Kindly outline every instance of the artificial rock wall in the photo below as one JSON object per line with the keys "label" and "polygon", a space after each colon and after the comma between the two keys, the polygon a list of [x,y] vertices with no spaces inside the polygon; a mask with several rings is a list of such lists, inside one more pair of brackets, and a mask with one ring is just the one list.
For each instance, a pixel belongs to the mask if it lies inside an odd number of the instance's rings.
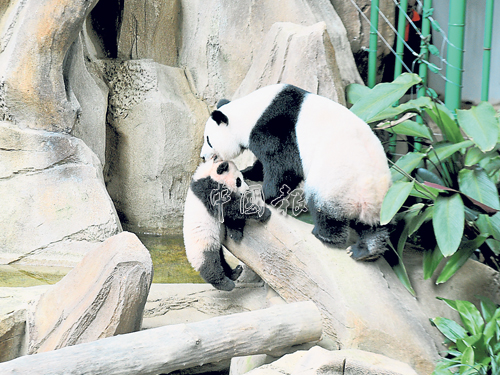
{"label": "artificial rock wall", "polygon": [[[333,0],[245,1],[214,0],[6,0],[0,3],[0,191],[0,263],[60,264],[72,265],[98,243],[123,230],[163,234],[180,232],[184,199],[191,175],[198,163],[204,123],[218,99],[242,96],[262,86],[279,82],[291,83],[343,103],[345,85],[362,82],[353,57],[367,46],[367,25],[352,3]],[[391,0],[383,0],[381,6],[389,17],[395,17]],[[369,0],[354,0],[365,13],[369,11]]]}

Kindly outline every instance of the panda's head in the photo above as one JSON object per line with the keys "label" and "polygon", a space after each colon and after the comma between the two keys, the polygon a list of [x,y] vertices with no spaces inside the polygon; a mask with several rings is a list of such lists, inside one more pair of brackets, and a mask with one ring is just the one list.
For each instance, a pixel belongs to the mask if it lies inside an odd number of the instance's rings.
{"label": "panda's head", "polygon": [[213,158],[216,160],[230,160],[237,156],[242,150],[237,132],[234,126],[231,126],[228,114],[230,110],[229,106],[221,109],[222,106],[227,106],[230,102],[223,98],[217,105],[217,109],[212,112],[205,126],[203,146],[200,155],[205,161]]}
{"label": "panda's head", "polygon": [[230,191],[241,195],[245,193],[249,188],[243,178],[242,174],[233,162],[229,161],[216,161],[213,159],[210,160],[200,165],[193,176],[193,180],[198,180],[209,177],[216,182],[227,187]]}

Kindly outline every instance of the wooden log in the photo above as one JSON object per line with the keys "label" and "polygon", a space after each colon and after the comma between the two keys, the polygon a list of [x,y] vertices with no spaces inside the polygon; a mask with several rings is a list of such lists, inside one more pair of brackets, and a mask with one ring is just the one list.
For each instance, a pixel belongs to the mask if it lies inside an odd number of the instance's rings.
{"label": "wooden log", "polygon": [[288,303],[308,300],[313,301],[322,313],[324,334],[334,340],[340,349],[347,348],[366,350],[408,363],[420,373],[431,373],[434,367],[443,337],[429,323],[429,318],[422,309],[422,304],[406,291],[383,258],[375,262],[358,262],[349,257],[345,249],[337,249],[323,244],[311,234],[312,226],[296,219],[292,215],[285,216],[271,206],[272,216],[266,224],[257,223],[250,221],[246,224],[242,241],[237,244],[229,238],[223,243],[227,249],[253,270]]}
{"label": "wooden log", "polygon": [[290,346],[321,339],[322,330],[320,313],[312,301],[286,305],[279,305],[266,309],[214,318],[195,323],[166,326],[103,339],[93,342],[67,347],[53,351],[21,357],[4,363],[0,363],[0,374],[49,374],[82,375],[139,374],[143,375],[165,373],[228,359],[237,356],[268,353]]}

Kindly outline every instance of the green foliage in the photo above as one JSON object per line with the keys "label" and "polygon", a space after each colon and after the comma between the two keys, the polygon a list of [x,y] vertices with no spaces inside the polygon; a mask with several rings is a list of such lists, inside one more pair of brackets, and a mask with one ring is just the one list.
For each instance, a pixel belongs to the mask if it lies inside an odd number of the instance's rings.
{"label": "green foliage", "polygon": [[450,319],[439,317],[431,319],[431,323],[445,336],[448,349],[446,357],[437,363],[433,375],[449,375],[456,371],[460,374],[485,374],[500,375],[500,308],[487,298],[481,298],[480,311],[470,302],[459,300],[448,300],[440,297],[450,308],[458,312],[463,326]]}
{"label": "green foliage", "polygon": [[[456,116],[444,106],[427,97],[421,97],[399,105],[394,105],[414,85],[421,82],[419,77],[413,74],[403,74],[393,82],[380,84],[371,89],[355,84],[347,88],[348,101],[353,104],[351,110],[373,127],[401,136],[418,137],[421,146],[418,151],[411,151],[399,158],[395,163],[390,160],[393,183],[384,200],[381,211],[381,224],[392,222],[400,223],[391,237],[392,245],[396,256],[390,263],[402,283],[413,293],[403,262],[403,249],[408,240],[419,243],[424,242],[424,275],[426,279],[433,276],[441,262],[445,263],[436,279],[437,284],[447,281],[473,254],[481,253],[488,264],[498,270],[500,261],[500,201],[497,186],[500,182],[500,125],[497,114],[489,103],[484,102],[467,110],[458,110]],[[438,127],[442,135],[438,139],[431,130],[430,121]],[[418,114],[424,121],[408,120]]]}

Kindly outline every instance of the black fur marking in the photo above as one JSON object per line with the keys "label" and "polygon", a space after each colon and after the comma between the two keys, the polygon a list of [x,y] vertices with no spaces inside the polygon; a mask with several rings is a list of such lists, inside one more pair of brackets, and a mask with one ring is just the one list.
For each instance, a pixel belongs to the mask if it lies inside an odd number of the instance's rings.
{"label": "black fur marking", "polygon": [[224,105],[230,103],[230,100],[226,99],[222,99],[218,101],[217,106],[216,108],[218,109]]}
{"label": "black fur marking", "polygon": [[204,260],[202,265],[199,270],[201,277],[207,282],[213,285],[217,289],[227,291],[231,291],[235,286],[234,281],[227,277],[227,273],[230,273],[230,276],[233,277],[233,271],[224,259],[222,247],[218,249],[208,249],[203,252]]}
{"label": "black fur marking", "polygon": [[227,126],[228,122],[228,119],[226,115],[220,111],[218,110],[216,110],[212,112],[211,116],[214,121],[219,125],[222,123],[226,124]]}
{"label": "black fur marking", "polygon": [[[229,229],[229,233],[232,239],[238,242],[242,239],[246,219],[253,219],[262,222],[266,221],[270,216],[270,211],[267,206],[262,216],[257,213],[242,213],[240,205],[241,196],[233,192],[229,191],[229,201],[222,203],[222,209],[224,221],[224,225]],[[196,197],[201,201],[211,216],[217,218],[219,217],[219,209],[220,205],[212,204],[211,197],[212,192],[218,192],[222,194],[225,188],[215,181],[209,176],[198,180],[193,180],[191,183],[191,188]]]}
{"label": "black fur marking", "polygon": [[345,245],[349,236],[349,221],[344,218],[335,216],[321,208],[316,206],[313,198],[308,198],[308,207],[315,225],[312,232],[318,239],[333,246],[339,246],[341,247]]}
{"label": "black fur marking", "polygon": [[372,226],[356,221],[351,221],[351,227],[358,233],[359,237],[358,241],[350,247],[349,252],[352,258],[356,260],[373,260],[377,258],[387,250],[386,246],[389,236],[387,228],[378,225]]}
{"label": "black fur marking", "polygon": [[304,98],[308,92],[291,85],[287,85],[276,96],[259,119],[252,130],[249,140],[249,148],[261,162],[263,167],[263,191],[266,202],[270,202],[279,196],[279,190],[285,183],[292,191],[303,180],[304,176],[299,152],[297,144],[295,128]]}
{"label": "black fur marking", "polygon": [[244,178],[247,179],[254,181],[262,181],[264,177],[263,164],[258,160],[257,159],[253,165],[253,166],[248,167],[241,171],[242,173]]}
{"label": "black fur marking", "polygon": [[227,161],[224,161],[218,166],[216,172],[218,175],[222,175],[224,173],[229,171],[229,165]]}

